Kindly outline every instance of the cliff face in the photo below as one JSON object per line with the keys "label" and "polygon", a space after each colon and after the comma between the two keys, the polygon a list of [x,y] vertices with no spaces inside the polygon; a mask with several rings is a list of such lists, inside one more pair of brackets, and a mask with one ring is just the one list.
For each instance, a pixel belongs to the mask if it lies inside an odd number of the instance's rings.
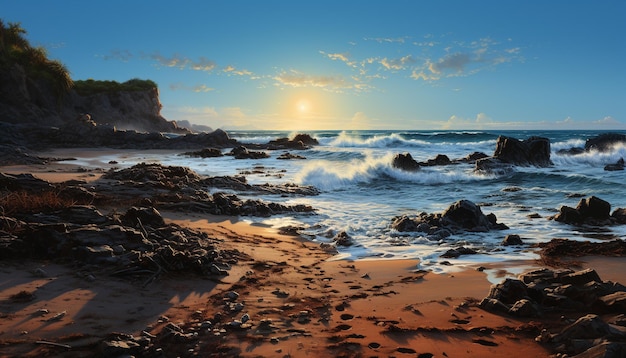
{"label": "cliff face", "polygon": [[158,88],[142,91],[123,91],[82,96],[72,90],[59,99],[55,96],[52,86],[44,79],[34,79],[26,75],[23,67],[17,63],[7,68],[0,69],[0,122],[16,123],[39,124],[46,126],[63,126],[75,122],[85,114],[89,114],[92,120],[99,124],[108,124],[120,129],[130,129],[147,132],[166,132],[185,133],[189,131],[178,127],[175,122],[166,120],[160,113],[161,107]]}

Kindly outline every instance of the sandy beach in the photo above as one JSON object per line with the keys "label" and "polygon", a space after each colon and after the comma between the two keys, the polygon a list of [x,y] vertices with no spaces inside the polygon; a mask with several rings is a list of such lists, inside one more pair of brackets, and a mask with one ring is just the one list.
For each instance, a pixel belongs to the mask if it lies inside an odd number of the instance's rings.
{"label": "sandy beach", "polygon": [[[513,263],[466,269],[456,273],[438,274],[417,270],[417,260],[337,260],[317,244],[295,236],[280,235],[272,229],[239,221],[236,217],[217,216],[163,211],[166,222],[202,231],[219,240],[221,249],[238,250],[243,258],[231,266],[227,275],[217,280],[203,278],[193,274],[167,274],[143,287],[135,282],[49,261],[23,260],[0,260],[0,350],[3,357],[65,356],[72,357],[97,355],[103,338],[114,332],[149,339],[174,326],[182,332],[193,332],[190,339],[172,340],[159,351],[161,356],[282,357],[511,357],[521,356],[547,357],[555,353],[534,339],[545,329],[557,331],[564,326],[563,317],[548,315],[538,318],[519,318],[485,311],[477,305],[489,292],[491,283],[486,277],[513,277],[508,269],[521,265],[528,270],[541,267],[538,262]],[[54,164],[43,166],[22,166],[1,168],[4,173],[28,173],[52,183],[70,180],[98,180],[100,172],[85,171],[73,164]],[[626,273],[622,269],[625,258],[587,257],[576,259],[577,269],[593,267],[603,279],[626,283]],[[31,296],[19,299],[25,291]],[[576,319],[577,312],[571,312],[571,318]]]}

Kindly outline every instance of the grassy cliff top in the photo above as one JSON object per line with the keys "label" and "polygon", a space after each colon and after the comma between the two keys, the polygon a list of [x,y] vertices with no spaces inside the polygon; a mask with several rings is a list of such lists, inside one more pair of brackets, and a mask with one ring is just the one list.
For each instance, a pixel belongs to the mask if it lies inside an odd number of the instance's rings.
{"label": "grassy cliff top", "polygon": [[77,93],[84,96],[102,93],[110,93],[124,91],[139,91],[150,90],[158,87],[154,81],[150,80],[144,80],[135,78],[122,83],[114,81],[87,79],[89,80],[76,80],[73,87]]}

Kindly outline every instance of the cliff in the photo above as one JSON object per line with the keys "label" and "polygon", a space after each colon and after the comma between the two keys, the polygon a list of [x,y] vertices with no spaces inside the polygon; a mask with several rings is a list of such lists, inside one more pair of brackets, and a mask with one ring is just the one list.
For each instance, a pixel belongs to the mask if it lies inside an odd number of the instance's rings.
{"label": "cliff", "polygon": [[74,122],[88,113],[94,122],[100,125],[109,125],[121,129],[129,129],[145,132],[158,132],[189,133],[187,129],[178,127],[176,122],[169,121],[159,114],[162,107],[160,102],[158,88],[127,91],[109,91],[81,95],[74,88],[60,96],[56,92],[51,82],[45,77],[37,77],[29,76],[21,64],[15,63],[9,66],[0,67],[0,121],[16,124],[36,124],[60,127]]}

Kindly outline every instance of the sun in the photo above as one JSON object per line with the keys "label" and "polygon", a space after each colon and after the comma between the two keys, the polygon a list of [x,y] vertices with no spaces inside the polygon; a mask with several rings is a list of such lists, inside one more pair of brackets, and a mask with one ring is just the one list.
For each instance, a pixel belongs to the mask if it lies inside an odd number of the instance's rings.
{"label": "sun", "polygon": [[309,100],[305,99],[299,99],[296,103],[296,109],[298,113],[303,114],[310,112],[311,108],[311,104]]}

